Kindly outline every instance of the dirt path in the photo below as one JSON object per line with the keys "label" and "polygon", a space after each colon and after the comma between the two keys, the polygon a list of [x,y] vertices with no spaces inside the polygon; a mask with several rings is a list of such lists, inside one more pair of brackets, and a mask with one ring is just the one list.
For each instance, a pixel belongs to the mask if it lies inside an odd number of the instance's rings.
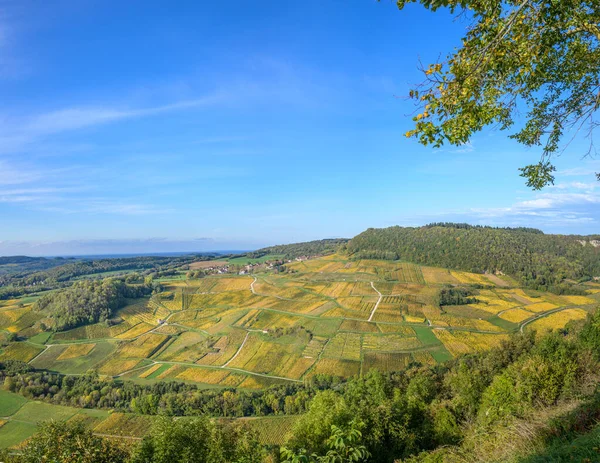
{"label": "dirt path", "polygon": [[368,320],[370,323],[381,301],[383,296],[375,287],[373,282],[371,282],[371,287],[378,293],[379,297],[379,298],[374,307],[372,311]]}
{"label": "dirt path", "polygon": [[231,359],[226,362],[222,367],[224,368],[228,366],[239,354],[244,346],[250,334],[250,332],[248,331],[242,343],[239,348]]}
{"label": "dirt path", "polygon": [[254,279],[252,283],[250,285],[250,289],[252,293],[252,294],[257,295],[256,291],[255,293],[254,285],[257,281],[257,278],[255,277],[253,277]]}
{"label": "dirt path", "polygon": [[46,345],[43,351],[40,352],[34,357],[29,361],[26,363],[30,364],[40,356],[46,352],[52,345]]}

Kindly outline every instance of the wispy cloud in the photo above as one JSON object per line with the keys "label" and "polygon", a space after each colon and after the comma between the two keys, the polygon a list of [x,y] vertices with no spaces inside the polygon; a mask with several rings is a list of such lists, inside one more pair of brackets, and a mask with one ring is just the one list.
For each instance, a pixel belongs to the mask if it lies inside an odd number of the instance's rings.
{"label": "wispy cloud", "polygon": [[4,123],[0,123],[0,152],[9,152],[21,150],[33,142],[45,136],[111,123],[128,119],[150,117],[166,113],[211,106],[225,99],[225,95],[217,93],[199,98],[159,106],[139,108],[81,107],[65,108],[32,116],[28,118],[11,120],[7,117],[3,117]]}

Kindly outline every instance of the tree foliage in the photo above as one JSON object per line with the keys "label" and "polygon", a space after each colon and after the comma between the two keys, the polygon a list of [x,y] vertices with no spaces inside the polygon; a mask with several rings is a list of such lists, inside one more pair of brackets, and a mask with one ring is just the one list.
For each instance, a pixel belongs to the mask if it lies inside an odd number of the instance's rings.
{"label": "tree foliage", "polygon": [[[447,8],[458,14],[470,24],[460,46],[444,60],[423,68],[425,81],[409,93],[419,109],[414,119],[415,127],[406,134],[423,144],[438,147],[445,143],[459,145],[467,143],[473,134],[489,124],[497,124],[502,130],[519,126],[510,137],[527,146],[542,146],[541,161],[520,169],[530,188],[539,189],[554,181],[551,158],[559,152],[566,136],[573,136],[583,130],[590,138],[590,152],[594,150],[592,134],[598,123],[594,118],[600,105],[600,4],[595,0],[397,0],[400,10],[410,3],[419,3],[428,9]],[[527,113],[521,123],[518,113],[523,110]]]}
{"label": "tree foliage", "polygon": [[45,295],[36,302],[35,309],[46,312],[54,319],[54,330],[59,331],[76,327],[82,325],[96,323],[100,321],[107,321],[117,309],[123,307],[127,302],[127,298],[135,298],[147,295],[152,292],[152,287],[148,285],[129,285],[120,280],[107,279],[100,281],[86,280],[76,283],[69,288]]}
{"label": "tree foliage", "polygon": [[108,440],[94,435],[90,430],[86,429],[80,424],[71,424],[67,422],[50,421],[41,424],[39,429],[32,438],[28,440],[21,452],[9,454],[7,461],[11,463],[124,463],[128,460],[128,452]]}
{"label": "tree foliage", "polygon": [[589,242],[599,239],[597,236],[582,236],[548,235],[527,229],[516,229],[456,226],[452,224],[418,227],[395,227],[381,229],[369,229],[353,238],[347,245],[348,252],[357,259],[380,254],[392,253],[395,258],[420,264],[481,273],[486,272],[494,273],[499,271],[514,277],[522,284],[531,288],[547,290],[558,293],[579,291],[576,287],[565,283],[565,279],[576,280],[600,276],[600,249]]}

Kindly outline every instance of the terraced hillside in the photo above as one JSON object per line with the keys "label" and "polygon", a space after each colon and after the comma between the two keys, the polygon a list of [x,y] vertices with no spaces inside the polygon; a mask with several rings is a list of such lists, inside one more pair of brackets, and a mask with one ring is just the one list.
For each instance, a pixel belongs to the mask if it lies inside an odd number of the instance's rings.
{"label": "terraced hillside", "polygon": [[[583,296],[565,296],[519,288],[514,280],[502,275],[489,275],[421,266],[400,261],[352,260],[336,253],[326,257],[288,263],[286,273],[263,272],[250,275],[219,275],[163,282],[164,291],[149,298],[137,299],[118,311],[116,324],[99,323],[52,334],[42,330],[53,322],[19,300],[3,301],[0,307],[0,326],[3,343],[0,360],[22,360],[37,368],[77,375],[93,368],[101,374],[145,383],[173,379],[197,383],[205,387],[263,388],[276,383],[300,382],[313,375],[322,373],[346,377],[373,369],[399,370],[411,362],[433,364],[461,354],[497,346],[511,332],[521,330],[561,328],[571,320],[584,318],[600,298],[600,284],[590,282],[580,286],[588,292]],[[476,302],[464,305],[439,305],[439,291],[449,285],[472,288]]]}

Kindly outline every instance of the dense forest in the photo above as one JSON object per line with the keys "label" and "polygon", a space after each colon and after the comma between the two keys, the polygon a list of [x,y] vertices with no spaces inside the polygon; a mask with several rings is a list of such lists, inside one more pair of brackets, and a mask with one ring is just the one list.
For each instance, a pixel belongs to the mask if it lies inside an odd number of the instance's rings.
{"label": "dense forest", "polygon": [[58,258],[52,259],[20,257],[12,257],[2,258],[4,273],[0,272],[0,299],[6,299],[63,287],[70,285],[72,280],[84,276],[91,278],[96,274],[101,277],[101,273],[136,270],[145,275],[156,276],[167,273],[193,261],[214,258],[214,254],[168,257],[147,256],[120,258],[108,258],[93,260],[83,259],[79,260]]}
{"label": "dense forest", "polygon": [[82,325],[108,321],[116,310],[127,305],[127,298],[137,298],[151,294],[153,289],[151,284],[140,284],[130,285],[121,280],[112,279],[99,280],[86,280],[74,283],[71,287],[43,295],[34,305],[35,310],[46,312],[47,315],[53,319],[53,330],[58,331],[74,328]]}
{"label": "dense forest", "polygon": [[276,255],[282,255],[286,259],[294,259],[303,256],[319,256],[333,253],[337,251],[340,246],[346,244],[349,239],[327,239],[283,245],[272,246],[247,253],[246,256],[252,258],[259,258],[269,254]]}
{"label": "dense forest", "polygon": [[[194,405],[180,411],[215,415],[218,408],[203,407],[200,397],[209,397],[221,407],[217,416],[235,416],[244,412],[242,403],[251,404],[256,414],[259,401],[268,405],[272,413],[294,413],[287,405],[302,399],[305,403],[296,413],[306,410],[297,422],[280,459],[270,461],[352,461],[391,462],[404,458],[416,463],[484,461],[488,457],[504,462],[505,452],[528,451],[533,442],[546,445],[548,440],[572,438],[593,428],[600,417],[600,399],[596,394],[600,357],[600,311],[586,321],[572,324],[565,330],[542,336],[531,333],[514,335],[500,347],[484,353],[465,355],[443,365],[425,366],[414,364],[402,371],[383,374],[376,371],[341,382],[316,382],[287,387],[281,386],[255,392],[199,390],[189,385],[167,382],[144,387],[132,384],[100,379],[93,374],[75,377],[32,371],[28,365],[17,362],[6,362],[0,365],[4,388],[37,399],[86,407],[120,405],[138,412],[168,414],[167,403],[178,404],[189,400]],[[166,418],[162,418],[157,426],[164,433],[173,428],[172,453],[184,455],[188,445],[222,448],[212,437],[218,423],[205,421],[189,424],[205,430],[193,438]],[[156,459],[162,445],[167,445],[156,429],[134,449],[132,457],[123,455],[123,461],[180,461]],[[27,458],[27,454],[41,451],[35,436],[12,461],[36,461]],[[249,434],[240,433],[238,439],[251,447],[256,459],[243,461],[260,461],[265,455]],[[528,438],[520,447],[510,440],[515,438],[506,430],[527,428]],[[58,444],[46,438],[46,452],[53,452]],[[63,434],[76,436],[86,431],[68,428]],[[138,460],[142,448],[149,456],[144,460]],[[325,459],[342,453],[343,459]],[[178,430],[189,438],[176,438]],[[60,438],[61,446],[69,442],[68,438]],[[41,432],[58,432],[46,427]],[[207,460],[200,461],[242,461],[238,460]]]}
{"label": "dense forest", "polygon": [[353,238],[346,246],[347,252],[355,258],[399,259],[425,265],[437,266],[479,273],[488,272],[501,272],[511,275],[528,287],[561,293],[574,290],[564,283],[566,279],[582,281],[600,275],[600,249],[597,236],[582,236],[548,235],[534,229],[478,227],[462,224],[433,224],[417,228],[397,226],[383,229],[369,229]]}

